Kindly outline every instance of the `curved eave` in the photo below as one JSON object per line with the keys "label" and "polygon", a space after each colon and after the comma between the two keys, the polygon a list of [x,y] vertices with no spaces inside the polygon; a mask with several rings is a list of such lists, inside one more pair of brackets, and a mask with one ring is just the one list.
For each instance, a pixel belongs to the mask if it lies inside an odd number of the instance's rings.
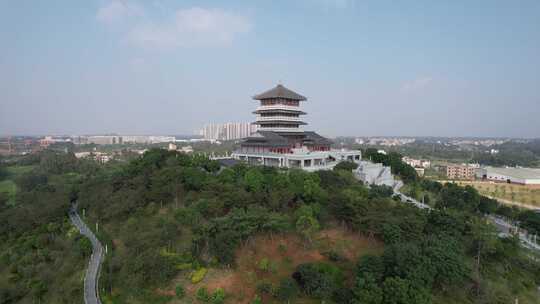
{"label": "curved eave", "polygon": [[290,144],[288,143],[277,143],[259,142],[243,142],[242,141],[241,146],[246,146],[265,147],[290,147]]}
{"label": "curved eave", "polygon": [[274,124],[278,124],[295,125],[307,125],[307,123],[299,121],[291,121],[277,120],[273,120],[271,121],[257,121],[252,123],[254,124],[261,125]]}
{"label": "curved eave", "polygon": [[279,99],[297,101],[307,101],[307,98],[305,97],[293,98],[277,96],[267,97],[261,98],[260,96],[254,95],[256,96],[252,96],[252,100],[257,101],[267,100],[274,99]]}
{"label": "curved eave", "polygon": [[257,110],[252,112],[253,114],[270,113],[291,113],[301,115],[306,115],[307,113],[302,111],[288,110],[284,110],[278,109],[280,110],[274,109],[269,109],[267,110]]}
{"label": "curved eave", "polygon": [[307,98],[287,88],[280,84],[277,85],[277,86],[260,94],[253,96],[254,101],[255,100],[276,99],[286,99],[290,100],[303,101],[307,100]]}

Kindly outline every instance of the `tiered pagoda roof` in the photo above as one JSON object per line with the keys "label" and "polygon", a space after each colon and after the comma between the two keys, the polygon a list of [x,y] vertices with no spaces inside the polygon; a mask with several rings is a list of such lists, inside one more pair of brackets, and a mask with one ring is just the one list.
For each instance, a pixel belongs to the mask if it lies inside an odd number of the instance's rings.
{"label": "tiered pagoda roof", "polygon": [[305,101],[308,99],[307,98],[287,88],[280,84],[277,85],[277,86],[271,89],[260,94],[254,96],[253,98],[254,100],[277,99],[284,99],[300,101]]}
{"label": "tiered pagoda roof", "polygon": [[259,131],[246,138],[242,143],[242,147],[275,148],[286,148],[290,149],[303,146],[312,147],[314,150],[329,149],[332,142],[324,137],[310,131],[303,131],[300,126],[308,124],[301,120],[300,115],[305,115],[306,113],[300,110],[300,101],[307,101],[306,97],[278,84],[277,86],[260,94],[254,96],[253,99],[260,101],[260,106],[253,113],[257,115],[257,119],[254,123],[259,125]]}

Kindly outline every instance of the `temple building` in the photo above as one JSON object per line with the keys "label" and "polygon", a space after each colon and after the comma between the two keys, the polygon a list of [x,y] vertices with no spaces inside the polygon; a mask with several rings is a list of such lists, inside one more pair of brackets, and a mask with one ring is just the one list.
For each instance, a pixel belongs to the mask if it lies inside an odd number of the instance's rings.
{"label": "temple building", "polygon": [[356,151],[331,149],[332,141],[312,131],[305,131],[302,127],[308,124],[301,117],[307,114],[300,109],[300,103],[307,100],[307,98],[279,84],[277,86],[263,93],[257,95],[252,98],[261,103],[253,113],[257,115],[254,124],[258,125],[258,131],[252,134],[241,142],[240,147],[231,155],[235,158],[244,161],[250,164],[292,168],[300,168],[310,171],[325,169],[332,169],[338,162],[346,160],[359,163],[361,159],[361,151]]}

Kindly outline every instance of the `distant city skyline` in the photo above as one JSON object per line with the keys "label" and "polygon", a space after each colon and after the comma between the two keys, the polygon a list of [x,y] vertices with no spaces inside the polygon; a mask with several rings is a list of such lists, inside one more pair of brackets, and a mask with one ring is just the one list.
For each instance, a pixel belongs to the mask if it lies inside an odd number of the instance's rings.
{"label": "distant city skyline", "polygon": [[205,124],[231,121],[251,122],[254,103],[251,96],[280,82],[309,98],[303,107],[310,117],[306,130],[315,130],[326,136],[463,136],[539,138],[540,132],[540,1],[411,1],[396,3],[352,0],[202,1],[141,0],[25,1],[0,2],[0,135],[121,134],[191,134]]}

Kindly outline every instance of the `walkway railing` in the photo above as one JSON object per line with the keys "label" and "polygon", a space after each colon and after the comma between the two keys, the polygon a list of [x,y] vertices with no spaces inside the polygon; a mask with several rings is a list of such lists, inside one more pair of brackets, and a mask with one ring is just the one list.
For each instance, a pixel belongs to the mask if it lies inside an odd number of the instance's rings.
{"label": "walkway railing", "polygon": [[76,204],[73,204],[69,212],[69,217],[73,225],[77,227],[80,233],[89,239],[93,246],[92,252],[85,275],[84,282],[84,300],[85,304],[101,304],[99,294],[99,275],[104,253],[103,247],[97,238],[81,219],[78,214]]}

